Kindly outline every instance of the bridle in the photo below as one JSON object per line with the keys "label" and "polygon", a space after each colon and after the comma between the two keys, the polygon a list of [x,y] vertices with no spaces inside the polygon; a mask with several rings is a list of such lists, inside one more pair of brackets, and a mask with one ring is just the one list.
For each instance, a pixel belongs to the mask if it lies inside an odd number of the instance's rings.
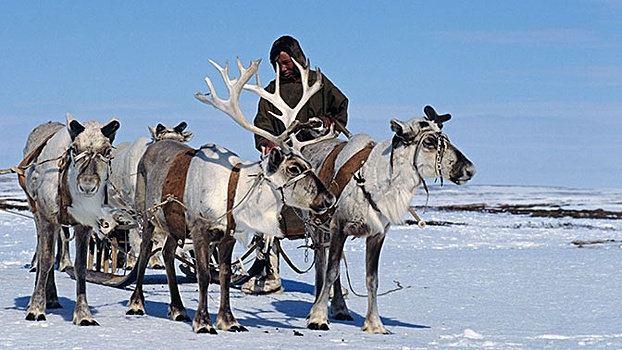
{"label": "bridle", "polygon": [[72,144],[68,151],[68,156],[70,161],[69,164],[73,165],[78,171],[78,175],[80,175],[88,168],[92,161],[101,161],[110,164],[112,158],[110,155],[106,155],[99,152],[88,151],[84,151],[80,153],[76,154],[75,146]]}
{"label": "bridle", "polygon": [[[311,174],[314,173],[314,169],[307,163],[306,169],[299,174],[288,180],[284,184],[273,188],[280,194],[282,203],[287,204],[285,199],[284,192],[286,188],[294,185],[301,180]],[[261,173],[254,176],[258,176],[260,180],[264,180],[269,183],[274,184],[274,182],[269,179],[262,173]]]}

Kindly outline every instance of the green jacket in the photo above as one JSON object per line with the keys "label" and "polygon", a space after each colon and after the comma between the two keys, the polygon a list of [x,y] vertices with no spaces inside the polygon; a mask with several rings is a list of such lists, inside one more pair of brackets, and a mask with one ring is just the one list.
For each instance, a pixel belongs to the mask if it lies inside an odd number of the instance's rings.
{"label": "green jacket", "polygon": [[[314,94],[300,111],[296,119],[302,122],[306,122],[310,117],[328,116],[337,120],[345,127],[347,123],[348,115],[347,116],[348,99],[326,76],[322,75],[323,84],[321,90]],[[269,110],[277,114],[281,114],[273,104],[264,99],[260,99],[257,114],[254,120],[254,125],[269,132],[274,135],[279,135],[286,129],[282,122],[271,115]],[[302,83],[288,82],[290,83],[281,83],[280,90],[281,95],[284,101],[291,107],[295,106],[302,96]],[[274,80],[264,89],[272,94],[275,90],[276,81]],[[257,149],[261,150],[260,145],[264,138],[260,136],[255,135],[255,144]],[[315,71],[310,71],[309,84],[313,84],[316,80],[316,75]],[[304,141],[310,138],[304,136],[300,137]]]}

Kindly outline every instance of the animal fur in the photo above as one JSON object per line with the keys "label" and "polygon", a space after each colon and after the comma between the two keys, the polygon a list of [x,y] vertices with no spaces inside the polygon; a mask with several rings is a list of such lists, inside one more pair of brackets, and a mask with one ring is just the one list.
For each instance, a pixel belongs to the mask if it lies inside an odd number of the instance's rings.
{"label": "animal fur", "polygon": [[[209,317],[207,289],[210,281],[209,260],[212,245],[218,246],[221,295],[220,305],[215,324],[221,329],[231,331],[242,331],[246,330],[235,318],[230,310],[229,293],[231,257],[235,240],[232,235],[238,236],[256,232],[274,236],[281,236],[278,220],[279,213],[284,204],[321,213],[334,204],[334,198],[312,171],[310,165],[299,156],[284,153],[275,147],[261,162],[244,162],[229,150],[216,145],[207,145],[196,151],[178,142],[164,140],[150,145],[139,163],[136,196],[136,203],[141,216],[145,219],[136,287],[130,299],[127,314],[144,314],[144,296],[142,287],[146,265],[146,257],[151,251],[153,230],[157,227],[165,231],[168,237],[164,245],[163,253],[171,297],[169,308],[169,317],[174,320],[190,320],[184,307],[177,287],[174,260],[174,253],[177,246],[183,244],[187,234],[192,238],[199,288],[199,305],[193,321],[193,331],[199,333],[217,333]],[[189,165],[183,198],[177,198],[185,211],[185,230],[167,221],[166,208],[158,209],[164,198],[168,198],[170,193],[162,192],[172,163],[184,152],[196,152]],[[228,183],[232,170],[237,164],[241,165],[236,190],[233,194],[231,216],[235,223],[235,232],[227,232],[232,228],[227,219]],[[181,206],[177,201],[166,205]]]}
{"label": "animal fur", "polygon": [[86,257],[89,239],[92,231],[102,236],[115,227],[117,214],[114,208],[104,205],[105,189],[108,178],[108,160],[112,142],[120,124],[115,118],[104,125],[97,121],[88,121],[82,124],[68,114],[66,127],[59,123],[48,123],[37,127],[29,136],[24,153],[25,157],[46,138],[46,143],[37,157],[33,158],[24,172],[24,191],[32,201],[31,205],[37,230],[37,275],[34,290],[29,303],[26,320],[46,320],[45,309],[62,307],[58,300],[53,271],[54,257],[54,246],[62,225],[72,225],[76,238],[76,250],[75,271],[77,287],[76,305],[74,310],[73,323],[81,325],[97,325],[90,312],[86,298]]}
{"label": "animal fur", "polygon": [[[368,158],[345,186],[328,221],[321,225],[315,225],[313,235],[317,247],[316,252],[316,300],[309,314],[307,325],[310,329],[328,330],[328,302],[331,285],[334,290],[331,306],[331,317],[352,320],[342,294],[339,279],[339,264],[346,238],[350,236],[366,238],[366,276],[368,295],[368,309],[362,330],[372,333],[388,333],[380,318],[377,305],[378,267],[380,251],[389,227],[401,223],[408,210],[413,194],[425,178],[436,178],[440,176],[458,184],[467,182],[475,173],[475,167],[461,152],[440,135],[442,122],[425,118],[416,118],[407,122],[391,119],[391,129],[395,132],[394,139],[380,141],[375,145]],[[368,135],[360,134],[352,137],[336,159],[333,174],[354,154],[374,141]],[[303,148],[303,154],[318,170],[328,154],[340,140],[330,140]],[[445,142],[445,148],[439,165],[436,160],[440,142]],[[330,238],[328,258],[323,243]],[[444,121],[450,119],[443,115]]]}

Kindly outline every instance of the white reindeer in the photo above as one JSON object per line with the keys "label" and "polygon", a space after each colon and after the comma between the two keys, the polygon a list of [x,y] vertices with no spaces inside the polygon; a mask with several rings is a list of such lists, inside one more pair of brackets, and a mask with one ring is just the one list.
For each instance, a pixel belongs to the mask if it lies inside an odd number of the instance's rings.
{"label": "white reindeer", "polygon": [[63,225],[72,226],[75,233],[76,256],[75,261],[75,273],[77,288],[76,304],[73,315],[73,323],[80,325],[98,325],[89,309],[86,296],[86,259],[89,239],[93,230],[100,235],[108,234],[115,227],[121,213],[105,204],[105,189],[108,178],[111,144],[120,125],[114,118],[105,125],[97,121],[88,121],[82,124],[67,113],[65,126],[59,123],[48,123],[40,125],[31,132],[24,150],[24,161],[19,165],[23,172],[19,174],[19,181],[29,200],[30,209],[33,213],[37,231],[37,271],[35,286],[28,307],[26,320],[46,320],[45,309],[62,307],[58,300],[53,270],[55,242]]}
{"label": "white reindeer", "polygon": [[[352,236],[366,239],[366,280],[368,295],[367,313],[362,330],[371,333],[388,333],[380,318],[377,304],[378,270],[380,251],[389,227],[394,224],[400,224],[408,211],[411,199],[420,184],[425,185],[424,178],[437,178],[446,179],[460,185],[471,179],[476,170],[473,164],[452,144],[441,130],[443,123],[451,118],[449,114],[439,116],[432,107],[428,106],[424,109],[426,117],[412,119],[406,122],[393,119],[389,122],[394,133],[393,139],[376,142],[364,134],[355,135],[347,142],[336,139],[306,146],[302,152],[317,170],[321,178],[338,198],[334,209],[322,218],[312,214],[316,247],[316,300],[310,312],[307,323],[308,328],[318,330],[328,330],[328,303],[330,290],[333,285],[334,295],[331,302],[331,315],[334,319],[352,320],[341,291],[339,279],[339,265],[346,237]],[[327,264],[323,242],[329,234],[330,238]]]}
{"label": "white reindeer", "polygon": [[[229,98],[223,101],[216,94],[210,79],[206,78],[211,97],[197,92],[195,98],[224,112],[245,129],[263,136],[286,150],[275,148],[260,162],[243,161],[228,149],[214,145],[207,145],[195,150],[179,142],[161,141],[149,146],[139,164],[136,199],[141,215],[145,220],[136,288],[129,302],[128,314],[144,314],[144,297],[142,287],[147,255],[151,250],[151,235],[156,226],[168,233],[163,252],[171,298],[168,316],[175,320],[190,321],[179,295],[175,277],[174,254],[177,245],[181,246],[188,233],[192,238],[199,288],[199,304],[193,322],[193,331],[197,333],[216,333],[208,312],[209,258],[213,244],[217,245],[219,254],[220,304],[216,324],[220,329],[230,331],[246,331],[231,313],[229,295],[231,257],[236,235],[260,232],[269,236],[282,236],[277,218],[284,204],[319,213],[324,212],[334,204],[334,198],[317,177],[308,162],[290,150],[285,141],[289,131],[277,137],[255,127],[243,115],[239,106],[239,95],[246,82],[257,72],[259,61],[253,61],[246,70],[237,59],[241,75],[239,79],[229,79],[227,65],[223,68],[210,61],[219,71],[229,90]],[[319,83],[310,87],[305,83],[300,107],[320,88]],[[297,113],[297,108],[282,107],[284,119]]]}
{"label": "white reindeer", "polygon": [[[123,208],[131,212],[136,212],[135,202],[134,204],[138,164],[142,156],[148,147],[155,142],[163,140],[174,140],[180,142],[188,142],[193,138],[193,133],[189,131],[183,131],[187,128],[187,123],[181,121],[177,126],[173,127],[164,126],[160,122],[156,127],[148,126],[152,138],[141,137],[133,142],[124,142],[113,147],[111,165],[110,185],[108,188],[109,199],[112,206],[119,208]],[[133,268],[140,249],[141,237],[136,229],[129,229],[129,236],[130,250],[127,255],[126,268],[131,269]],[[157,253],[152,255],[149,262],[150,268],[163,268],[161,261],[161,254]],[[154,237],[157,246],[162,247],[165,235],[156,233]]]}

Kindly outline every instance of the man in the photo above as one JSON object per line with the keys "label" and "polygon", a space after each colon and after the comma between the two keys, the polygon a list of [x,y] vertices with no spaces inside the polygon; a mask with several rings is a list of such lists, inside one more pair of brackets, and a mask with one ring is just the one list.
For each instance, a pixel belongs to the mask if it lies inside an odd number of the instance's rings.
{"label": "man", "polygon": [[[322,89],[313,95],[295,118],[303,123],[312,120],[321,121],[322,126],[317,128],[318,133],[303,131],[298,134],[297,138],[302,141],[312,140],[316,134],[321,134],[322,130],[327,131],[331,124],[337,123],[341,126],[334,129],[340,132],[340,127],[346,127],[348,117],[347,113],[348,99],[326,76],[322,74]],[[300,73],[292,60],[307,68],[307,60],[298,41],[292,37],[287,35],[281,37],[274,42],[270,51],[270,61],[280,79],[280,95],[291,108],[299,102],[303,92]],[[242,286],[242,291],[249,294],[261,294],[283,292],[279,275],[279,261],[277,249],[273,244],[269,251],[270,257],[266,269],[262,275],[254,277]],[[275,135],[279,135],[287,128],[281,121],[271,115],[270,112],[280,114],[277,108],[266,100],[260,98],[257,115],[254,120],[254,125]],[[292,208],[285,206],[281,213],[281,228],[286,237],[297,238],[305,235],[305,225]],[[263,155],[268,154],[271,148],[275,146],[272,142],[255,134],[255,146]],[[265,90],[271,93],[275,92],[276,80],[272,80],[267,86]],[[316,80],[317,76],[315,71],[310,71],[309,84],[313,84]],[[258,260],[262,253],[258,252]]]}

